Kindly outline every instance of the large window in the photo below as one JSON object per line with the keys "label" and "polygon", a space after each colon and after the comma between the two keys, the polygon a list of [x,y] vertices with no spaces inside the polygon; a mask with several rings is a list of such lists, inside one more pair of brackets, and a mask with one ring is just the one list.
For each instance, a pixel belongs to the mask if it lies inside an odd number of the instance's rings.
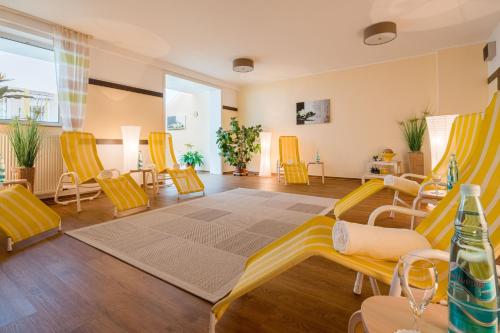
{"label": "large window", "polygon": [[0,73],[4,74],[10,81],[0,84],[2,86],[6,85],[11,89],[19,90],[22,95],[28,96],[31,98],[12,99],[14,98],[4,98],[0,100],[0,121],[8,121],[17,116],[22,119],[31,114],[36,113],[40,115],[39,122],[56,125],[61,123],[58,110],[56,77],[54,59],[54,51],[18,42],[3,38],[0,38]]}

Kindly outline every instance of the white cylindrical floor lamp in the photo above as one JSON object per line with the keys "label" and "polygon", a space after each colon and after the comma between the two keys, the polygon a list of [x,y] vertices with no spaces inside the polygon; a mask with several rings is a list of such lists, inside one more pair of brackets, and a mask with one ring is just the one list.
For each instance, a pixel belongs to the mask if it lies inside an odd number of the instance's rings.
{"label": "white cylindrical floor lamp", "polygon": [[121,126],[122,135],[123,143],[123,164],[122,171],[126,172],[137,169],[139,150],[139,143],[141,127],[139,126]]}
{"label": "white cylindrical floor lamp", "polygon": [[271,145],[272,133],[268,132],[261,132],[260,135],[261,152],[260,161],[259,176],[267,177],[271,176]]}
{"label": "white cylindrical floor lamp", "polygon": [[427,124],[430,142],[431,152],[431,164],[433,169],[441,159],[445,151],[448,141],[450,135],[451,129],[453,122],[457,115],[442,115],[440,116],[432,116],[426,117]]}

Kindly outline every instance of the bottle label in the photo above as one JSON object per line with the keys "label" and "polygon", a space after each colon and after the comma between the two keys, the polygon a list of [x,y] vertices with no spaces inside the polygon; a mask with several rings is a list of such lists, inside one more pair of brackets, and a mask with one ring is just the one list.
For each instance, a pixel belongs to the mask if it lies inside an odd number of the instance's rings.
{"label": "bottle label", "polygon": [[456,264],[457,263],[450,263],[449,304],[449,328],[450,332],[497,332],[498,322],[497,312],[495,310],[497,306],[496,297],[496,284],[494,275],[490,278],[486,280],[481,280],[473,277]]}

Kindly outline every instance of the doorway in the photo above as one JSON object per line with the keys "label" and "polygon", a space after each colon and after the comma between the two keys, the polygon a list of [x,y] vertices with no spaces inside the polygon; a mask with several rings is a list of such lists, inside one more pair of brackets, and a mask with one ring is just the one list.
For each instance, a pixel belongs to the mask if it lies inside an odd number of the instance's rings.
{"label": "doorway", "polygon": [[175,155],[179,163],[181,163],[181,156],[189,151],[198,152],[203,156],[203,165],[195,167],[197,170],[210,172],[212,174],[222,174],[222,162],[218,152],[216,141],[216,131],[221,125],[221,113],[222,109],[221,94],[221,90],[215,87],[168,74],[165,76],[165,90],[164,94],[165,112],[165,128],[172,136]]}

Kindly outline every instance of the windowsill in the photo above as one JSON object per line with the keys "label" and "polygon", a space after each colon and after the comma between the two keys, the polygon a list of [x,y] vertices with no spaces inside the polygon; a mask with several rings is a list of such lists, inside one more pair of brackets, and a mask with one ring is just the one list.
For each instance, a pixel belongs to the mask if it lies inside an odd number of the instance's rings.
{"label": "windowsill", "polygon": [[[42,127],[62,127],[62,123],[53,123],[43,122],[39,122],[38,125]],[[12,120],[0,119],[0,125],[8,125],[10,124]]]}

